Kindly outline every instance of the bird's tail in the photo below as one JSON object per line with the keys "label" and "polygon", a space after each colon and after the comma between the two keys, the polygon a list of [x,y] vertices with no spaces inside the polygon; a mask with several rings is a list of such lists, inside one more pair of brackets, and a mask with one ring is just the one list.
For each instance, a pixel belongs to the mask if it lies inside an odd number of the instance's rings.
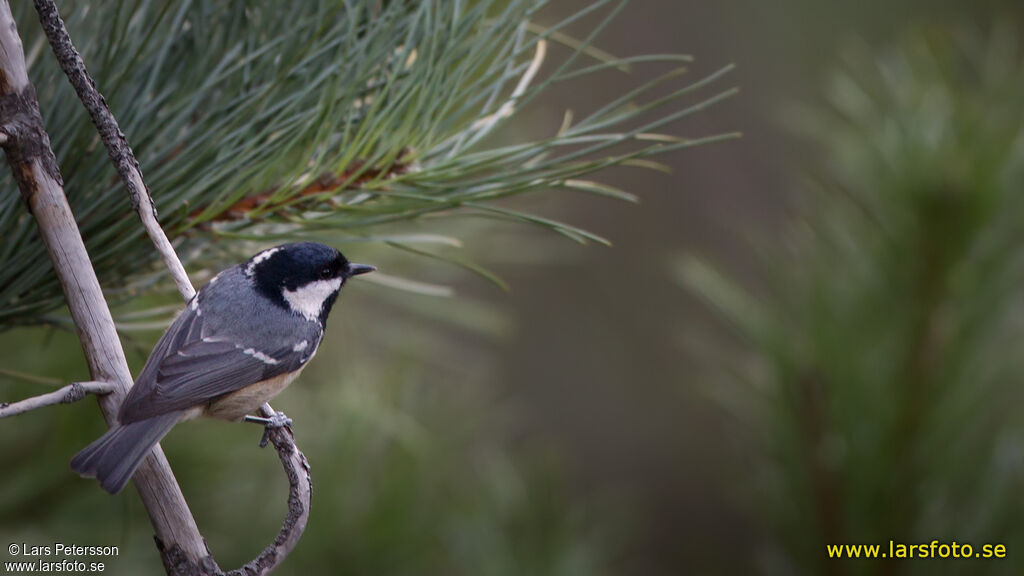
{"label": "bird's tail", "polygon": [[160,441],[178,421],[182,414],[175,412],[111,428],[101,437],[75,455],[71,461],[71,468],[84,477],[96,477],[104,490],[114,495],[122,490],[152,447]]}

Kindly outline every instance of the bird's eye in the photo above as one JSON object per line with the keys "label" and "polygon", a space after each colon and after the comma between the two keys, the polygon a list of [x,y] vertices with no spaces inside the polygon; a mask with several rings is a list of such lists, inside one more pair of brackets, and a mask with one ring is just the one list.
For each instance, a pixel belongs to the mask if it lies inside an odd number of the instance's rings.
{"label": "bird's eye", "polygon": [[330,279],[333,275],[332,269],[330,267],[326,267],[321,269],[318,276],[322,279]]}

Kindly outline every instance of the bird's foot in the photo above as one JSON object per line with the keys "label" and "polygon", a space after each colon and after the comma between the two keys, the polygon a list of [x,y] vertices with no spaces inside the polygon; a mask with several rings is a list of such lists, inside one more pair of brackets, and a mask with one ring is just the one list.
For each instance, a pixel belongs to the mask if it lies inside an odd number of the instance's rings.
{"label": "bird's foot", "polygon": [[282,412],[278,411],[272,416],[268,418],[249,415],[244,416],[244,421],[253,423],[262,424],[265,428],[259,444],[261,448],[267,446],[269,439],[269,434],[271,430],[291,426],[294,421]]}

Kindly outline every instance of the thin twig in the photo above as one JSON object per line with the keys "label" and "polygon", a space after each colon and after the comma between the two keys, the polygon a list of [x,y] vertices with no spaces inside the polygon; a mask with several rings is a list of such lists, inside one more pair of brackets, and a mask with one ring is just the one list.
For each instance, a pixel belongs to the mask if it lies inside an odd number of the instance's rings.
{"label": "thin twig", "polygon": [[89,394],[102,395],[108,394],[115,389],[114,385],[105,382],[90,381],[86,382],[76,382],[49,393],[12,403],[0,403],[0,419],[25,413],[43,407],[76,402],[84,398]]}
{"label": "thin twig", "polygon": [[195,291],[181,262],[158,221],[156,209],[148,188],[144,182],[138,162],[116,120],[86,69],[84,62],[72,42],[53,0],[35,0],[34,4],[44,31],[60,65],[90,116],[130,195],[132,204],[151,240],[160,254],[178,289],[187,302],[195,295]]}
{"label": "thin twig", "polygon": [[[46,246],[57,277],[61,284],[92,378],[110,384],[111,392],[97,398],[108,425],[116,423],[118,410],[133,381],[110,311],[63,189],[63,181],[44,126],[34,88],[29,80],[21,40],[8,1],[0,0],[0,132],[6,135],[3,149],[22,196],[38,226],[39,235]],[[136,471],[133,479],[159,540],[175,545],[187,559],[211,572],[219,571],[209,552],[161,448],[156,445]]]}
{"label": "thin twig", "polygon": [[[159,224],[151,197],[131,148],[74,46],[52,0],[35,0],[34,4],[49,42],[61,66],[93,121],[131,196],[133,206],[171,274],[180,292],[186,301],[191,300],[196,293],[174,249]],[[309,514],[312,486],[308,462],[296,445],[291,431],[286,428],[270,430],[269,437],[277,450],[289,480],[288,514],[277,537],[259,556],[231,574],[258,575],[269,573],[286,557],[299,541],[307,523]],[[196,567],[174,547],[166,547],[158,539],[157,543],[168,571],[193,571]],[[268,403],[260,408],[266,417],[273,416],[274,412]]]}

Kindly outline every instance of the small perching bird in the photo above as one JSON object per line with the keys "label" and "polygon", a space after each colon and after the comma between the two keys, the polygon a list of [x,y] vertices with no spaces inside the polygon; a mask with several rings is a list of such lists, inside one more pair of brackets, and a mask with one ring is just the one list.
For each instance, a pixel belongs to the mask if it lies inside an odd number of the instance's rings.
{"label": "small perching bird", "polygon": [[339,292],[349,278],[376,270],[371,266],[351,263],[336,249],[318,243],[306,242],[283,245],[260,252],[246,262],[222,271],[201,288],[160,339],[120,409],[117,424],[71,459],[71,468],[83,476],[96,477],[107,492],[117,493],[124,487],[146,455],[179,421],[201,416],[237,421],[244,419],[278,427],[288,422],[282,413],[268,420],[247,416],[287,387],[315,354],[324,334],[326,321]]}

